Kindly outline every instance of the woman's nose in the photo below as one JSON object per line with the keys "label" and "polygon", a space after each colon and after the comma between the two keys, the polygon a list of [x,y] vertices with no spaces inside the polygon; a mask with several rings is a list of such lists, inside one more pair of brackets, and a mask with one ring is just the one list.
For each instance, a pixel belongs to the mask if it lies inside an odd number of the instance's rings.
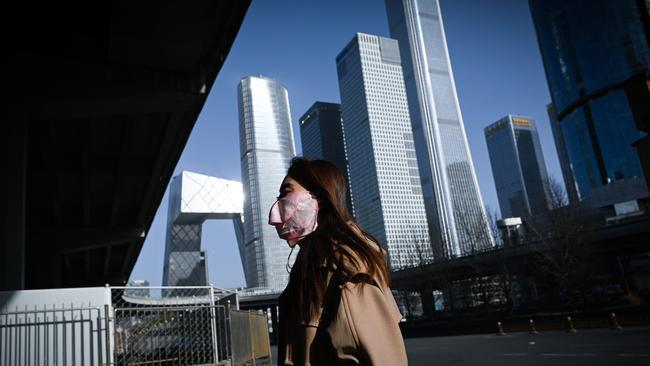
{"label": "woman's nose", "polygon": [[269,217],[268,224],[273,225],[280,224],[282,223],[281,216],[278,204],[278,202],[275,202],[272,206],[269,213]]}

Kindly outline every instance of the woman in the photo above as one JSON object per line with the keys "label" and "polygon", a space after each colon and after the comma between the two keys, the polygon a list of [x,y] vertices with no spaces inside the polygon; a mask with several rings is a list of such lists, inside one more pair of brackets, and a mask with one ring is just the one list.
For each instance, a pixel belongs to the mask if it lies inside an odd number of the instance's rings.
{"label": "woman", "polygon": [[346,208],[346,187],[342,175],[334,165],[326,161],[294,158],[280,188],[280,195],[270,210],[268,223],[275,226],[280,237],[286,240],[292,249],[297,245],[300,249],[290,273],[289,283],[279,299],[278,365],[407,365],[407,360],[403,340],[398,325],[401,316],[389,287],[389,272],[384,251],[373,237],[360,229],[351,217]]}

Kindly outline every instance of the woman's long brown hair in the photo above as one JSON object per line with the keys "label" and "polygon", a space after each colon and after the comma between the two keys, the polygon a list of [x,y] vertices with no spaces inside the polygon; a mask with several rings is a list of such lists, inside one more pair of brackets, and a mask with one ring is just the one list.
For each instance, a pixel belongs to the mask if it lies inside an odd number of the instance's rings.
{"label": "woman's long brown hair", "polygon": [[383,249],[371,235],[365,232],[356,225],[347,209],[346,200],[346,184],[340,171],[336,166],[326,160],[314,160],[298,157],[293,159],[287,174],[316,196],[319,201],[318,229],[300,241],[300,251],[292,268],[290,277],[291,285],[297,300],[297,317],[307,323],[316,316],[323,303],[328,284],[328,271],[332,271],[345,280],[352,280],[356,278],[378,278],[385,285],[389,285],[389,271]]}

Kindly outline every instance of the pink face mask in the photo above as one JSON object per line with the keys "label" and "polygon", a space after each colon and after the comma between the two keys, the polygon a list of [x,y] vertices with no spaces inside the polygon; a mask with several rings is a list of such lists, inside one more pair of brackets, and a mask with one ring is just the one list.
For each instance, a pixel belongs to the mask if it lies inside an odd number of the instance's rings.
{"label": "pink face mask", "polygon": [[289,193],[274,203],[269,213],[269,224],[275,226],[280,238],[287,240],[288,244],[292,248],[304,237],[316,230],[318,225],[317,220],[319,206],[318,201],[309,191],[299,191],[301,192]]}

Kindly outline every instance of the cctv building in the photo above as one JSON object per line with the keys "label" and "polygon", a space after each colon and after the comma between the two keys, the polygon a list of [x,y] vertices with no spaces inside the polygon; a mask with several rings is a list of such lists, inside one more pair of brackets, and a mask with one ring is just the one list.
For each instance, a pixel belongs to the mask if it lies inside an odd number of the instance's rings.
{"label": "cctv building", "polygon": [[[201,248],[202,223],[208,219],[232,219],[238,241],[242,240],[242,209],[243,199],[242,186],[240,182],[227,180],[186,171],[173,178],[170,188],[164,265],[163,280],[163,286],[207,286],[209,282],[206,254]],[[164,294],[172,295],[173,291]]]}
{"label": "cctv building", "polygon": [[274,227],[268,224],[268,213],[271,206],[276,200],[281,182],[285,176],[291,160],[295,155],[294,138],[292,130],[289,103],[287,90],[277,81],[264,77],[249,76],[242,79],[239,84],[238,91],[241,173],[244,190],[244,208],[243,239],[239,245],[240,253],[243,259],[246,282],[248,287],[261,287],[282,290],[288,282],[288,274],[286,269],[289,250],[286,241],[279,238]]}

